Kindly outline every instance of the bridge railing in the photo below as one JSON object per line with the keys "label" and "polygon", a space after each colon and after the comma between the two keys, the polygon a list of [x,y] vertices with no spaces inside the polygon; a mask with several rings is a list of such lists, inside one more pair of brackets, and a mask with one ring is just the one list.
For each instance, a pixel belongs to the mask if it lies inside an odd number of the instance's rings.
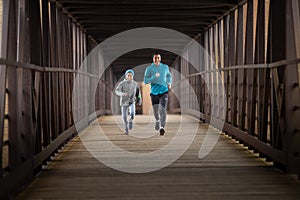
{"label": "bridge railing", "polygon": [[[279,81],[276,74],[279,69],[289,70],[287,64],[296,64],[300,63],[300,59],[296,60],[275,62],[277,63],[238,66],[234,66],[210,71],[204,71],[199,73],[191,74],[175,83],[172,90],[176,90],[177,87],[180,87],[182,82],[187,80],[193,90],[194,94],[192,95],[187,92],[182,97],[189,100],[185,103],[189,105],[185,112],[196,117],[205,122],[210,123],[211,120],[217,121],[224,126],[220,130],[247,146],[249,150],[253,150],[268,161],[273,161],[275,166],[285,170],[289,169],[292,173],[299,173],[300,165],[300,160],[297,154],[288,152],[288,146],[291,145],[285,137],[287,137],[286,129],[284,129],[285,123],[283,112],[284,93],[286,95],[286,89],[284,86],[287,81],[286,79]],[[239,87],[249,92],[254,90],[254,97],[250,96],[245,97],[241,101],[237,98],[236,108],[230,105],[232,93],[230,86],[236,86],[231,81],[232,71],[238,71],[243,70],[247,72],[253,71],[254,74],[264,73],[268,80],[263,80],[269,83],[260,87],[265,87],[270,89],[259,88],[259,78],[254,78],[251,84],[245,82]],[[224,95],[222,89],[217,89],[218,85],[215,84],[215,88],[208,90],[204,76],[213,74],[223,77],[228,77],[228,78],[225,97]],[[171,105],[172,110],[180,110],[180,104]],[[233,121],[232,109],[236,109],[236,114],[237,121]],[[227,107],[224,118],[218,113]],[[240,104],[244,104],[245,108],[240,111]],[[298,107],[294,105],[292,110],[297,111]],[[227,106],[223,106],[221,102],[227,102]],[[197,107],[193,104],[198,101]],[[266,99],[258,95],[264,95]],[[221,100],[226,97],[226,101]],[[215,104],[211,101],[217,101]],[[291,134],[295,134],[296,130]],[[191,99],[196,97],[198,99]]]}
{"label": "bridge railing", "polygon": [[[184,76],[183,80],[177,77],[172,90],[180,88],[182,83],[188,80],[193,92],[184,89],[180,94],[184,99],[190,113],[207,122],[219,120],[220,124],[225,124],[220,129],[233,138],[238,140],[267,160],[273,162],[275,166],[289,173],[294,173],[300,175],[300,139],[299,135],[300,125],[300,91],[299,87],[300,83],[300,32],[300,17],[299,12],[300,6],[298,1],[281,1],[277,0],[269,1],[255,1],[249,0],[246,4],[242,4],[218,21],[196,39],[205,50],[206,54],[200,51],[197,56],[191,47],[187,47],[188,51],[184,52],[182,57],[174,63],[173,68]],[[180,110],[180,105],[171,94],[170,110]],[[194,58],[193,64],[186,58]],[[195,106],[195,99],[195,95],[199,104]]]}
{"label": "bridge railing", "polygon": [[[79,78],[80,84],[84,85],[84,80],[93,81],[98,78],[90,74],[69,69],[44,67],[0,59],[1,74],[1,78],[4,78],[6,87],[2,92],[5,97],[5,103],[3,104],[4,115],[0,123],[3,128],[0,135],[1,139],[0,158],[1,169],[0,170],[1,195],[22,185],[33,178],[35,174],[41,170],[43,165],[46,165],[65,144],[77,134],[78,128],[74,124],[74,109],[76,113],[85,117],[86,105],[87,97],[74,108],[72,104],[72,100],[73,82],[75,77]],[[96,110],[96,116],[104,115],[109,108],[109,102],[105,103],[105,96],[111,96],[112,91],[111,84],[101,78],[97,88],[94,105]],[[81,96],[85,94],[84,91],[80,91]],[[92,115],[89,120],[93,120]]]}
{"label": "bridge railing", "polygon": [[[92,75],[92,68],[80,69],[81,64],[88,54],[97,44],[93,39],[87,36],[84,31],[72,17],[67,15],[65,11],[54,1],[42,1],[36,0],[16,1],[11,0],[7,1],[1,1],[3,10],[2,14],[0,72],[0,199],[3,197],[7,198],[12,192],[18,190],[31,181],[34,177],[56,154],[69,140],[77,134],[77,130],[74,124],[74,109],[77,115],[83,118],[92,112],[92,106],[96,109],[96,116],[105,114],[111,107],[111,102],[105,99],[112,94],[112,86],[115,81],[111,70],[106,70],[102,77],[96,77]],[[91,101],[91,97],[82,98],[74,108],[73,101],[74,78],[78,78],[80,85],[97,81],[97,88],[93,100],[94,104],[86,108],[87,103]],[[87,94],[83,88],[79,88],[79,96]]]}

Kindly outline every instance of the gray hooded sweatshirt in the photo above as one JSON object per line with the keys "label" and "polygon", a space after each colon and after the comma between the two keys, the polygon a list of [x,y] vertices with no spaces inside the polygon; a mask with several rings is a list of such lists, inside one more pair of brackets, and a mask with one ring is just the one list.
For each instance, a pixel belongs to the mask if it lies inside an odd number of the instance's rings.
{"label": "gray hooded sweatshirt", "polygon": [[[136,102],[136,98],[138,98],[138,101],[141,101],[141,97],[139,89],[137,82],[133,80],[129,81],[125,79],[119,83],[115,90],[115,93],[122,98],[120,98],[120,106],[128,106],[131,104]],[[123,96],[124,92],[125,93],[129,94],[127,96]],[[136,97],[137,96],[139,97]]]}

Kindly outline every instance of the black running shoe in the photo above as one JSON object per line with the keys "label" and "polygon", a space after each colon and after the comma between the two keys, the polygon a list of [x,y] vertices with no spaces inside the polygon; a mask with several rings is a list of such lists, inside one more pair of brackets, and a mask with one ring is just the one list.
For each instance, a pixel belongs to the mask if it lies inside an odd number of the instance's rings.
{"label": "black running shoe", "polygon": [[164,135],[165,133],[165,131],[163,127],[161,127],[159,131],[160,135]]}

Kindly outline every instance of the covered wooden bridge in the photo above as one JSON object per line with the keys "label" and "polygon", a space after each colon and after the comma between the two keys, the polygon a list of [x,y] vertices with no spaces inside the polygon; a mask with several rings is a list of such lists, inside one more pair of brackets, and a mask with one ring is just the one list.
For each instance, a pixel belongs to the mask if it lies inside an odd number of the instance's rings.
{"label": "covered wooden bridge", "polygon": [[[299,199],[300,195],[300,46],[300,2],[296,0],[164,0],[139,1],[135,0],[1,0],[0,5],[0,38],[0,199],[223,199]],[[161,136],[155,132],[148,85],[143,84],[144,69],[152,62],[152,52],[160,50],[162,62],[168,65],[172,74],[173,82],[169,95],[166,134]],[[136,79],[142,89],[143,105],[138,106],[133,128],[128,135],[123,134],[118,98],[114,92],[115,87],[124,77],[124,71],[133,67]]]}

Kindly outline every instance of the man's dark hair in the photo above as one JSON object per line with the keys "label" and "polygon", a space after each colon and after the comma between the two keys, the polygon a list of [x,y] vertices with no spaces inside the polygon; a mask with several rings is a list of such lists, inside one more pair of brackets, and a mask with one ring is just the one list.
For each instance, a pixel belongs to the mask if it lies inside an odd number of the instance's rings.
{"label": "man's dark hair", "polygon": [[156,55],[161,55],[161,53],[157,51],[152,54],[152,58]]}

